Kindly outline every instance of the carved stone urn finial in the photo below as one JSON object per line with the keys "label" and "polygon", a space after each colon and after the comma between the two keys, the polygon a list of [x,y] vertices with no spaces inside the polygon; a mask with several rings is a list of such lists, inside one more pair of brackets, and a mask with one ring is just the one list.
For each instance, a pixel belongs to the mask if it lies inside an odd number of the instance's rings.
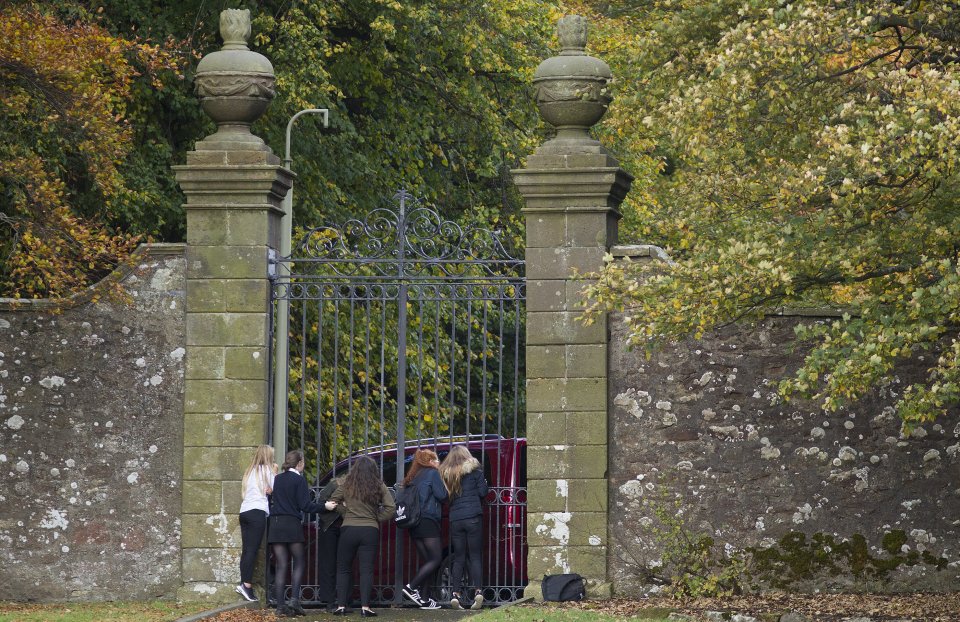
{"label": "carved stone urn finial", "polygon": [[578,15],[568,15],[559,19],[557,23],[558,36],[561,46],[561,55],[585,55],[585,48],[587,40],[587,19]]}
{"label": "carved stone urn finial", "polygon": [[220,30],[224,43],[223,49],[228,50],[238,49],[239,50],[248,50],[247,41],[251,34],[250,13],[248,9],[226,9],[220,13]]}
{"label": "carved stone urn finial", "polygon": [[587,19],[578,15],[569,15],[558,20],[558,34],[562,49],[559,55],[544,60],[538,67],[534,75],[535,100],[542,118],[557,129],[557,136],[549,142],[561,141],[570,143],[596,145],[600,144],[589,136],[589,129],[603,117],[611,100],[607,87],[613,76],[608,65],[604,62],[586,54],[584,50],[587,42]]}
{"label": "carved stone urn finial", "polygon": [[247,42],[251,33],[250,10],[227,9],[220,13],[220,29],[224,44],[221,50],[206,55],[198,65],[195,80],[195,91],[201,102],[202,109],[218,124],[218,131],[204,141],[238,143],[237,148],[248,148],[268,149],[261,139],[250,132],[250,125],[264,113],[275,95],[275,78],[273,66],[266,57],[248,49]]}

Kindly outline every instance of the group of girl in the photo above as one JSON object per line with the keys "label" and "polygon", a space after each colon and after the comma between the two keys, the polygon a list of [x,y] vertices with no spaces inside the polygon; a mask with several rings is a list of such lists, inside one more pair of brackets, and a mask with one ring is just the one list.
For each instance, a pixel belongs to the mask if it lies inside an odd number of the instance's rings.
{"label": "group of girl", "polygon": [[[240,562],[241,580],[235,590],[248,601],[258,600],[252,588],[253,570],[259,547],[265,533],[275,561],[275,575],[274,594],[278,603],[277,614],[283,616],[305,615],[299,599],[300,588],[305,569],[306,553],[302,524],[302,513],[320,512],[324,505],[313,502],[303,474],[305,463],[303,451],[295,450],[287,453],[282,467],[275,466],[273,447],[262,445],[257,448],[252,463],[245,471],[241,485],[243,496],[239,518],[242,546]],[[284,599],[285,580],[289,569],[292,578],[293,598],[289,602]]]}
{"label": "group of girl", "polygon": [[[345,615],[352,588],[353,562],[358,559],[361,617],[377,616],[370,604],[376,558],[380,540],[379,525],[395,515],[395,501],[381,478],[377,463],[367,455],[354,458],[345,477],[333,480],[322,490],[317,501],[312,501],[305,479],[303,451],[288,451],[280,474],[273,462],[273,449],[265,445],[259,447],[241,482],[244,495],[240,516],[242,541],[241,582],[235,590],[248,600],[256,600],[252,587],[253,567],[265,529],[276,564],[274,587],[278,616],[304,615],[299,596],[306,561],[302,514],[320,512],[320,550],[336,551],[335,566],[330,563],[332,555],[320,560],[320,582],[327,585],[329,604],[335,596],[330,591],[335,567],[336,603],[327,609],[335,615]],[[441,566],[443,551],[440,525],[442,503],[449,501],[450,543],[453,555],[451,607],[478,609],[483,605],[482,591],[478,589],[482,570],[482,502],[489,489],[479,462],[464,446],[454,446],[441,464],[435,451],[418,449],[401,485],[417,489],[421,521],[409,531],[422,565],[402,590],[405,597],[424,610],[441,608],[434,599],[422,596],[420,591]],[[288,568],[291,576],[292,600],[284,599]],[[465,569],[472,584],[472,596],[463,590]]]}
{"label": "group of girl", "polygon": [[420,522],[410,530],[421,564],[416,574],[402,589],[404,596],[423,609],[440,608],[434,599],[422,597],[420,590],[439,568],[442,562],[443,550],[440,526],[442,504],[449,499],[450,543],[453,555],[451,608],[460,609],[464,607],[463,577],[467,559],[470,563],[468,576],[474,584],[471,609],[479,609],[483,603],[482,591],[478,589],[481,574],[482,534],[482,502],[488,491],[488,485],[479,462],[463,445],[454,446],[441,464],[436,453],[430,450],[417,450],[413,462],[403,481],[403,487],[414,486],[418,492],[420,508]]}

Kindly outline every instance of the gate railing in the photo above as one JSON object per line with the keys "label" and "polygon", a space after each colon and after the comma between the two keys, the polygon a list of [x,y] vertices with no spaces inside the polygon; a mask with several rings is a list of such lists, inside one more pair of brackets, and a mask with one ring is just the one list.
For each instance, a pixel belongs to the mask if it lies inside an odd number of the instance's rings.
{"label": "gate railing", "polygon": [[[340,461],[362,448],[393,443],[404,448],[408,439],[487,435],[516,439],[524,436],[524,316],[525,284],[523,260],[511,255],[497,231],[457,225],[402,191],[394,196],[394,206],[372,210],[364,219],[350,219],[338,227],[324,226],[303,233],[290,256],[275,258],[271,281],[271,301],[289,305],[288,358],[271,362],[284,368],[279,384],[270,389],[288,397],[287,427],[288,445],[302,447],[307,454],[308,476],[316,486]],[[399,538],[389,554],[397,571],[391,597],[399,601],[400,572],[404,551]],[[395,461],[389,479],[396,482],[404,476],[404,461]],[[506,595],[511,586],[501,585],[489,595]]]}
{"label": "gate railing", "polygon": [[[482,533],[484,545],[482,559],[483,577],[477,582],[467,577],[468,584],[476,584],[480,589],[486,603],[495,605],[513,601],[521,597],[526,582],[526,543],[525,538],[526,510],[526,487],[491,487],[485,502],[485,514]],[[371,602],[377,604],[395,604],[402,601],[396,579],[398,574],[408,579],[416,573],[416,554],[408,535],[386,523],[381,528],[380,548],[375,568]],[[329,603],[319,584],[327,578],[321,577],[324,560],[325,537],[318,515],[310,514],[306,520],[308,564],[305,579],[300,592],[300,600],[304,606],[315,606]],[[444,603],[449,602],[452,592],[452,556],[447,548],[432,585],[422,588],[422,593]],[[404,555],[397,556],[398,549],[403,551]]]}

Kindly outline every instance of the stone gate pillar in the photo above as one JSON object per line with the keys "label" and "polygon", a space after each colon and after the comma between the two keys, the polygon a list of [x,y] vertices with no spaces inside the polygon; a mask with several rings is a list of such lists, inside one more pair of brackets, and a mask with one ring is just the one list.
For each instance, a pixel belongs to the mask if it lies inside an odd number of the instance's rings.
{"label": "stone gate pillar", "polygon": [[557,23],[563,52],[542,62],[534,77],[536,101],[542,117],[557,129],[556,137],[542,145],[527,161],[526,168],[513,170],[514,180],[525,200],[527,293],[527,388],[529,585],[525,594],[541,598],[540,581],[545,574],[576,572],[588,579],[588,593],[597,598],[611,595],[607,576],[607,327],[605,319],[586,327],[577,318],[583,306],[582,290],[586,283],[575,276],[600,270],[604,255],[617,239],[618,208],[633,180],[587,131],[604,115],[610,100],[605,87],[613,77],[607,64],[584,53],[587,30],[585,18],[567,15]]}
{"label": "stone gate pillar", "polygon": [[176,178],[186,196],[187,236],[186,322],[187,361],[185,383],[182,532],[182,599],[236,599],[233,589],[239,578],[240,537],[237,515],[241,498],[239,480],[256,447],[267,439],[269,252],[279,246],[281,202],[292,183],[292,175],[261,139],[250,132],[250,124],[262,115],[274,96],[274,74],[271,62],[245,45],[251,31],[249,10],[222,11],[220,21],[223,48],[204,57],[198,64],[195,85],[204,110],[218,125],[217,132],[196,144],[195,150],[187,154],[187,164],[175,167]]}

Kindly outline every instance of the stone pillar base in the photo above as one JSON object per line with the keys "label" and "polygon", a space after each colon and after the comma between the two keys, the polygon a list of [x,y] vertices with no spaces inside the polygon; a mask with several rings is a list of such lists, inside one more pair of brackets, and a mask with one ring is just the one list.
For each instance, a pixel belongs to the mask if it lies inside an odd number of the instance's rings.
{"label": "stone pillar base", "polygon": [[542,589],[542,581],[538,580],[530,580],[528,584],[524,589],[523,596],[525,598],[532,598],[539,603],[543,600]]}
{"label": "stone pillar base", "polygon": [[177,590],[177,600],[181,602],[187,602],[208,601],[214,604],[222,604],[234,601],[239,597],[234,590],[235,584],[194,582],[195,583],[184,583],[182,587]]}
{"label": "stone pillar base", "polygon": [[604,599],[610,599],[613,595],[612,583],[608,581],[602,582],[588,582],[587,587],[587,598]]}

